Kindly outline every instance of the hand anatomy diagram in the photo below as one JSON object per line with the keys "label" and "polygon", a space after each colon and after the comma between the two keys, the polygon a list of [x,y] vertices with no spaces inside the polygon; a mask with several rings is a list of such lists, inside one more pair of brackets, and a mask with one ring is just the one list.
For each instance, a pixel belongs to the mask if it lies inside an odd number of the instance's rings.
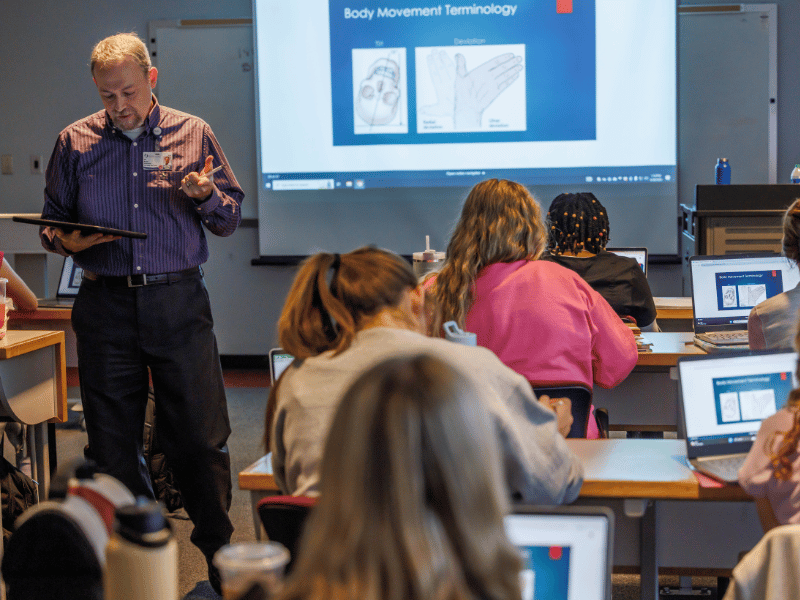
{"label": "hand anatomy diagram", "polygon": [[436,117],[452,117],[454,128],[460,131],[473,131],[483,129],[482,116],[486,108],[519,77],[523,69],[521,57],[510,53],[503,53],[487,61],[470,71],[467,67],[466,59],[462,53],[456,53],[454,62],[445,50],[433,48],[427,58],[428,71],[437,96],[437,103],[420,107],[420,114]]}

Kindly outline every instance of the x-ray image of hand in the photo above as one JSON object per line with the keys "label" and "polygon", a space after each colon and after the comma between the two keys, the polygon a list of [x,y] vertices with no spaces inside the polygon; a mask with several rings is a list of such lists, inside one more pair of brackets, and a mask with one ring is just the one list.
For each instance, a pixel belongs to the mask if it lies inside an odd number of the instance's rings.
{"label": "x-ray image of hand", "polygon": [[437,103],[433,105],[421,106],[420,112],[427,115],[448,117],[453,115],[455,103],[455,90],[456,68],[455,64],[448,54],[443,50],[432,49],[427,58],[427,66],[437,97]]}
{"label": "x-ray image of hand", "polygon": [[472,130],[481,128],[481,118],[484,110],[506,89],[517,79],[523,68],[521,64],[521,57],[508,53],[497,56],[467,73],[466,60],[460,52],[456,57],[456,74],[454,90],[454,124],[456,130]]}

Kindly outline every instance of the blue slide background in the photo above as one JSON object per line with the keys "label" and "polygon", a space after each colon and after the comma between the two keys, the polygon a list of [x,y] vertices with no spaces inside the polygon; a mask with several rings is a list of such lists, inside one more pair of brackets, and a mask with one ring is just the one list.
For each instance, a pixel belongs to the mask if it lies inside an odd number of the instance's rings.
{"label": "blue slide background", "polygon": [[[333,133],[333,146],[356,145],[575,140],[593,140],[596,136],[596,95],[595,0],[583,0],[573,3],[573,13],[557,14],[555,1],[518,1],[515,16],[489,15],[470,15],[448,16],[442,4],[442,17],[377,17],[377,6],[397,9],[436,6],[404,0],[384,4],[331,0],[329,4],[330,21]],[[526,70],[527,131],[442,133],[433,135],[417,134],[414,47],[453,46],[455,38],[463,39],[476,38],[484,39],[486,44],[526,44],[526,54],[522,59]],[[378,39],[387,48],[406,47],[408,75],[409,134],[354,135],[352,48],[379,48]],[[372,20],[344,18],[344,9],[361,10],[366,5],[376,12]],[[492,2],[478,2],[478,6],[489,6]],[[470,70],[478,65],[466,65]]]}
{"label": "blue slide background", "polygon": [[[720,394],[728,392],[739,392],[772,388],[775,392],[776,405],[780,408],[784,405],[787,398],[792,389],[792,373],[772,373],[755,376],[745,376],[738,378],[725,377],[720,380],[716,379],[713,382],[717,420],[718,425],[729,425],[738,421],[723,421],[721,411]],[[768,382],[760,381],[747,382],[747,379],[757,378],[762,379],[767,378]],[[743,418],[737,422],[745,422]]]}
{"label": "blue slide background", "polygon": [[745,307],[741,307],[737,289],[737,306],[724,306],[722,289],[724,286],[753,285],[763,284],[766,288],[766,297],[770,298],[778,294],[783,292],[782,273],[779,269],[775,271],[764,271],[730,272],[716,274],[716,289],[718,308],[721,311],[740,311],[745,308],[749,311],[751,307]]}
{"label": "blue slide background", "polygon": [[568,546],[561,547],[562,554],[560,559],[556,560],[550,559],[550,546],[532,546],[525,548],[528,556],[524,567],[533,570],[535,574],[534,597],[538,599],[568,599],[568,591],[570,556],[570,550]]}

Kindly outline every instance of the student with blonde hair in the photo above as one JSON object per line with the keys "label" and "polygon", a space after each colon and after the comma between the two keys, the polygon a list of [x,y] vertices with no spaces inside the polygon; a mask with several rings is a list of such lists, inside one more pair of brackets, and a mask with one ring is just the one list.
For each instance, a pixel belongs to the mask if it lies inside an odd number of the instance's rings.
{"label": "student with blonde hair", "polygon": [[[798,324],[798,311],[800,311],[800,285],[776,295],[758,304],[751,310],[748,320],[748,340],[751,349],[791,349],[794,335]],[[795,269],[800,263],[800,198],[789,206],[783,217],[782,254],[795,264]]]}
{"label": "student with blonde hair", "polygon": [[546,396],[538,402],[526,380],[502,364],[493,353],[483,348],[471,347],[425,336],[424,303],[411,267],[404,259],[390,252],[374,248],[362,248],[343,255],[322,253],[310,257],[301,267],[289,293],[278,326],[281,347],[296,358],[270,392],[265,427],[265,445],[271,453],[275,480],[282,492],[297,495],[318,494],[319,466],[330,422],[346,389],[365,371],[384,359],[426,352],[465,373],[477,391],[476,402],[482,404],[492,416],[501,445],[505,479],[512,499],[551,504],[570,502],[576,498],[582,483],[582,466],[559,432],[569,430],[571,420],[569,400],[551,402]]}
{"label": "student with blonde hair", "polygon": [[502,516],[508,511],[498,453],[488,414],[482,409],[480,394],[463,374],[439,358],[424,354],[387,359],[361,374],[343,396],[331,425],[321,464],[320,499],[309,518],[294,568],[277,600],[428,600],[437,598],[457,600],[520,600],[520,555],[507,539]]}
{"label": "student with blonde hair", "polygon": [[[438,312],[434,327],[437,332],[442,323],[453,320],[463,329],[477,334],[477,343],[493,351],[503,363],[522,375],[535,387],[578,385],[592,389],[594,382],[607,389],[619,384],[635,366],[639,354],[633,334],[611,307],[590,285],[574,272],[554,263],[537,260],[543,252],[547,237],[539,205],[524,186],[511,181],[492,179],[477,184],[468,195],[448,246],[446,260],[435,282],[434,291]],[[586,437],[589,407],[573,405],[574,424],[570,437]]]}

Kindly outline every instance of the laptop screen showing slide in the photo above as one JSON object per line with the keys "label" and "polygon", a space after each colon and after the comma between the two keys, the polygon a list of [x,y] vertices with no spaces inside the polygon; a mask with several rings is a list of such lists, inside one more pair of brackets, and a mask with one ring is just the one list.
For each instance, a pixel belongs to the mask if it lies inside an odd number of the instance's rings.
{"label": "laptop screen showing slide", "polygon": [[738,254],[719,256],[692,256],[690,260],[691,282],[694,317],[694,333],[699,340],[723,345],[735,331],[744,337],[730,340],[726,343],[747,344],[747,322],[750,311],[756,304],[796,286],[800,280],[800,271],[796,265],[783,256],[770,254]]}
{"label": "laptop screen showing slide", "polygon": [[738,471],[757,434],[763,419],[773,414],[784,405],[790,392],[797,384],[793,375],[797,366],[797,352],[783,350],[688,356],[681,357],[678,362],[679,396],[679,437],[686,439],[686,452],[690,465],[704,473],[723,481],[736,481]]}
{"label": "laptop screen showing slide", "polygon": [[80,267],[75,264],[72,257],[66,257],[64,260],[57,293],[55,298],[38,299],[39,308],[71,308],[78,293],[82,279],[83,271]]}
{"label": "laptop screen showing slide", "polygon": [[647,276],[648,256],[647,248],[641,247],[625,247],[613,248],[607,247],[606,251],[622,256],[630,258],[634,258],[642,269],[643,273]]}
{"label": "laptop screen showing slide", "polygon": [[512,514],[505,516],[505,528],[510,541],[520,550],[523,560],[522,583],[522,600],[611,600],[611,573],[613,554],[613,513],[607,507],[585,506],[561,506],[555,507],[515,506]]}

